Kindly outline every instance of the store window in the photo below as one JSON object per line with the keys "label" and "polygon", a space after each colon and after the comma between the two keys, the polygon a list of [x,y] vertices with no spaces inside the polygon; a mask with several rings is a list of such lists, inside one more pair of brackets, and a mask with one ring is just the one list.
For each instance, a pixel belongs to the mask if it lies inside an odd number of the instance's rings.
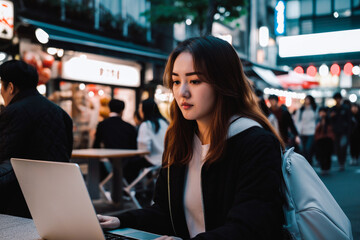
{"label": "store window", "polygon": [[309,34],[313,33],[313,24],[312,20],[303,20],[301,23],[301,33],[299,34]]}
{"label": "store window", "polygon": [[313,0],[302,0],[301,3],[301,16],[309,16],[313,14]]}
{"label": "store window", "polygon": [[[316,15],[326,15],[331,14],[331,0],[316,0]],[[339,0],[341,1],[343,0]]]}
{"label": "store window", "polygon": [[351,0],[335,0],[335,9],[333,10],[338,11],[340,11],[347,10],[351,8]]}
{"label": "store window", "polygon": [[359,8],[360,6],[360,0],[353,0],[353,7],[355,8]]}
{"label": "store window", "polygon": [[354,0],[353,3],[353,10],[352,14],[355,15],[360,15],[360,0]]}
{"label": "store window", "polygon": [[296,19],[300,18],[300,2],[298,1],[288,1],[286,4],[286,18],[289,19]]}
{"label": "store window", "polygon": [[299,20],[288,20],[286,26],[286,32],[288,36],[299,35],[300,33],[299,24]]}

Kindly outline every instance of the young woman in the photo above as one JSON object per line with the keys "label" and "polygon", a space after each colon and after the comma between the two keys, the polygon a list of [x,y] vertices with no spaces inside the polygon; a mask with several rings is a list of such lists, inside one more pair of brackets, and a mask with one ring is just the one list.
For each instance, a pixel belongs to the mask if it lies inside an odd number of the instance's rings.
{"label": "young woman", "polygon": [[[281,174],[281,140],[258,106],[237,54],[230,44],[212,36],[186,40],[171,53],[165,70],[164,79],[166,85],[172,90],[174,97],[170,111],[171,120],[165,139],[165,148],[163,156],[163,167],[158,178],[153,205],[148,208],[126,212],[116,217],[99,216],[100,223],[105,228],[130,227],[141,229],[164,235],[172,235],[187,239],[281,239],[283,218],[282,199],[280,192]],[[251,119],[260,125],[242,131],[237,127],[245,119]],[[171,237],[164,236],[158,239],[174,239]]]}
{"label": "young woman", "polygon": [[141,102],[139,106],[139,114],[142,121],[139,126],[137,140],[137,148],[146,150],[151,153],[142,158],[133,158],[126,162],[126,166],[124,168],[124,176],[128,182],[132,182],[138,175],[141,169],[151,166],[160,166],[162,163],[162,156],[164,149],[164,142],[166,131],[168,127],[168,124],[165,118],[162,116],[156,103],[153,99],[149,98]]}
{"label": "young woman", "polygon": [[317,116],[316,112],[317,110],[317,106],[315,100],[311,95],[307,95],[304,102],[303,106],[296,112],[295,117],[295,123],[297,127],[301,139],[302,151],[303,155],[308,161],[312,166],[313,148],[314,138],[316,123]]}

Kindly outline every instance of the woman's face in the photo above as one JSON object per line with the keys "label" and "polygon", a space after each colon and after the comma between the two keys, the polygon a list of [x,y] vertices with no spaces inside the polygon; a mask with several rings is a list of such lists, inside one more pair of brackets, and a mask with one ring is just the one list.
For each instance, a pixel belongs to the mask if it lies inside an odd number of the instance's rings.
{"label": "woman's face", "polygon": [[305,106],[310,106],[311,102],[309,98],[307,97],[306,96],[305,100],[304,104],[305,102]]}
{"label": "woman's face", "polygon": [[200,80],[199,77],[200,72],[195,72],[194,67],[193,59],[191,54],[187,52],[182,52],[176,59],[174,63],[172,74],[173,89],[172,89],[174,96],[175,100],[183,115],[185,119],[190,120],[196,120],[197,122],[210,123],[211,118],[214,111],[215,99],[215,92],[212,86],[209,84]]}

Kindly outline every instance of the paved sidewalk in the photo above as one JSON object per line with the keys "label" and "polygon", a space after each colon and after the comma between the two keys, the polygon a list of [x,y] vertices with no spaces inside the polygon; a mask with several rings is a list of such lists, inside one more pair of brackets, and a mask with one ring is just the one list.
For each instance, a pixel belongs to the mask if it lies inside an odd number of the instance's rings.
{"label": "paved sidewalk", "polygon": [[[360,166],[350,166],[346,163],[345,171],[338,171],[338,164],[335,157],[332,162],[332,167],[329,175],[324,175],[326,176],[319,175],[322,180],[340,206],[351,222],[352,226],[354,240],[360,240]],[[315,170],[320,174],[320,169],[315,166]],[[349,164],[349,158],[347,162]]]}

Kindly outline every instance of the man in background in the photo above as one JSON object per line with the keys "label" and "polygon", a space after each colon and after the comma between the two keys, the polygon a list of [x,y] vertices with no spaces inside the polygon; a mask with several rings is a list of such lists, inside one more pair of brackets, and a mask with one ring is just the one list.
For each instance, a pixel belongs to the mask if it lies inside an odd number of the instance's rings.
{"label": "man in background", "polygon": [[[125,107],[125,104],[122,100],[113,99],[109,102],[109,106],[110,112],[109,117],[98,124],[95,136],[95,140],[93,146],[94,148],[98,148],[102,147],[112,149],[137,149],[137,132],[134,126],[129,123],[125,122],[122,118],[123,111]],[[105,163],[100,165],[100,177],[101,179],[105,178],[111,167]],[[123,159],[123,166],[124,168],[131,159]],[[126,177],[127,172],[124,170],[124,176]]]}
{"label": "man in background", "polygon": [[330,110],[330,118],[333,130],[335,137],[334,145],[339,164],[339,170],[342,171],[345,169],[345,165],[347,154],[347,149],[349,145],[349,138],[351,131],[351,112],[350,107],[342,103],[342,96],[340,92],[336,92],[333,97],[336,103]]}
{"label": "man in background", "polygon": [[279,101],[278,96],[274,95],[269,95],[268,99],[270,103],[270,111],[274,114],[278,121],[279,131],[282,138],[287,148],[295,147],[295,151],[298,151],[297,147],[298,148],[301,141],[298,135],[298,132],[295,126],[292,118],[289,112],[285,107],[281,106],[279,106],[278,101]]}
{"label": "man in background", "polygon": [[15,60],[11,60],[4,63],[0,66],[1,88],[1,94],[5,103],[5,107],[0,116],[0,213],[30,218],[31,216],[11,165],[10,158],[22,158],[31,159],[68,162],[71,156],[73,141],[72,129],[73,129],[72,121],[68,114],[58,106],[50,101],[39,93],[36,88],[38,83],[38,74],[35,68],[22,61]]}

